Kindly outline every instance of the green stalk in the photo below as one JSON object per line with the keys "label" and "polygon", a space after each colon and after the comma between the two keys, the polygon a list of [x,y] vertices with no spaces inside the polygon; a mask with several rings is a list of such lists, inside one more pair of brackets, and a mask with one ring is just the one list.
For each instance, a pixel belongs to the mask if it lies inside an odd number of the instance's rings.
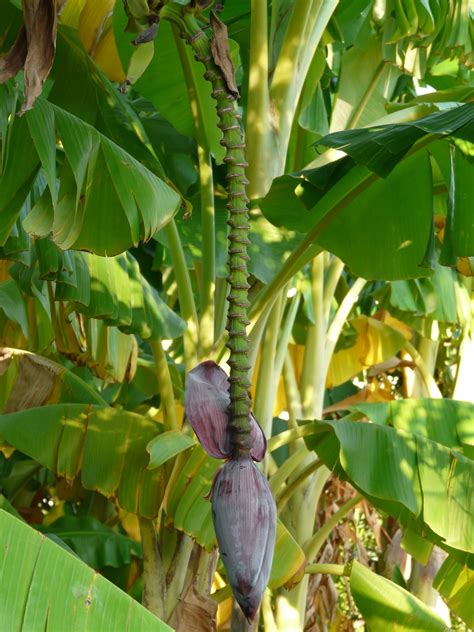
{"label": "green stalk", "polygon": [[361,291],[367,282],[365,279],[357,278],[341,302],[328,330],[326,340],[324,356],[325,360],[324,365],[324,379],[326,379],[328,368],[338,340],[340,336],[343,326],[357,301]]}
{"label": "green stalk", "polygon": [[405,341],[403,346],[412,358],[421,376],[430,397],[435,398],[442,398],[442,395],[437,384],[422,357],[415,347],[409,342]]}
{"label": "green stalk", "polygon": [[162,345],[160,340],[150,340],[149,343],[154,357],[162,409],[163,413],[164,423],[167,429],[175,430],[179,429],[179,424],[176,413],[176,407],[172,383],[166,356],[163,350]]}
{"label": "green stalk", "polygon": [[189,564],[194,545],[194,541],[186,534],[180,534],[181,536],[173,559],[170,566],[167,577],[167,588],[165,608],[165,620],[168,621],[179,602],[188,569]]}
{"label": "green stalk", "polygon": [[273,173],[268,174],[272,177],[279,175],[283,172],[293,122],[303,86],[312,60],[328,22],[337,6],[339,0],[296,0],[292,12],[278,59],[272,81],[270,92],[271,99],[274,106],[279,148],[278,163],[273,165]]}
{"label": "green stalk", "polygon": [[326,323],[324,317],[324,253],[320,253],[313,261],[312,272],[312,294],[315,324],[310,326],[308,330],[308,335],[304,357],[301,385],[303,404],[303,415],[307,418],[321,418],[322,414],[325,382],[324,361],[324,350],[326,331]]}
{"label": "green stalk", "polygon": [[211,159],[204,131],[204,125],[194,76],[191,70],[189,56],[181,38],[177,34],[175,29],[175,40],[188,90],[191,109],[193,116],[198,155],[200,200],[201,204],[202,266],[200,281],[201,296],[199,338],[199,356],[206,356],[213,344],[214,319],[215,271],[215,214],[213,177]]}
{"label": "green stalk", "polygon": [[249,164],[247,175],[249,179],[249,186],[248,191],[250,199],[260,197],[261,184],[268,169],[268,157],[275,149],[275,139],[271,116],[269,116],[270,108],[268,77],[268,41],[267,37],[268,23],[267,0],[251,0],[251,16],[248,97],[246,118],[247,146],[247,157]]}
{"label": "green stalk", "polygon": [[269,484],[273,494],[276,496],[282,491],[285,484],[286,479],[293,473],[296,468],[298,468],[305,459],[307,457],[308,451],[305,445],[303,444],[291,455],[282,463],[275,473],[269,478]]}
{"label": "green stalk", "polygon": [[326,275],[324,291],[324,316],[326,323],[329,323],[332,302],[334,297],[334,294],[343,271],[344,267],[344,263],[337,257],[333,256],[328,266]]}
{"label": "green stalk", "polygon": [[144,585],[143,596],[143,605],[155,615],[159,618],[163,618],[166,598],[165,579],[163,575],[163,567],[159,549],[154,521],[138,516],[143,552],[143,581]]}
{"label": "green stalk", "polygon": [[234,98],[230,93],[220,70],[214,63],[210,43],[191,12],[187,12],[182,6],[168,5],[161,10],[161,15],[175,23],[180,29],[180,35],[192,48],[196,60],[202,62],[206,69],[204,76],[212,85],[212,95],[217,103],[216,108],[223,136],[221,143],[226,149],[225,161],[227,168],[226,174],[229,218],[227,222],[230,228],[228,239],[230,243],[228,260],[229,272],[228,280],[230,291],[228,296],[229,308],[227,324],[230,374],[230,426],[234,451],[238,454],[248,454],[251,446],[250,431],[250,410],[248,344],[246,328],[249,323],[247,317],[249,288],[247,266],[248,259],[247,250],[249,229],[246,187],[248,183],[244,172],[247,166],[241,121]]}
{"label": "green stalk", "polygon": [[170,251],[178,290],[178,294],[180,305],[181,316],[186,323],[187,327],[183,337],[185,352],[185,361],[186,369],[189,370],[197,363],[197,351],[199,324],[190,277],[187,268],[183,249],[175,221],[171,220],[164,228],[165,233]]}
{"label": "green stalk", "polygon": [[288,345],[289,341],[296,317],[301,299],[301,294],[297,293],[291,301],[282,327],[280,333],[275,361],[275,375],[280,376],[282,372],[284,363],[287,353]]}
{"label": "green stalk", "polygon": [[[302,418],[302,404],[292,360],[291,360],[288,350],[285,355],[283,367],[283,374],[286,402],[287,400],[289,419],[289,424],[292,428],[292,431],[297,433],[297,437],[301,436],[297,420]],[[280,432],[278,436],[282,436]]]}
{"label": "green stalk", "polygon": [[336,576],[347,576],[350,574],[347,569],[344,565],[334,564],[322,564],[311,564],[306,567],[305,572],[307,574],[330,574]]}
{"label": "green stalk", "polygon": [[257,385],[254,408],[255,415],[264,432],[267,437],[271,436],[271,427],[273,418],[273,414],[274,403],[279,376],[274,373],[277,342],[281,323],[283,300],[282,291],[277,296],[274,307],[268,319],[261,347],[260,360]]}
{"label": "green stalk", "polygon": [[[307,480],[313,473],[323,466],[322,462],[318,460],[313,460],[308,464],[292,482],[288,485],[277,499],[277,505],[279,513],[285,508],[287,502],[293,495]],[[307,506],[303,505],[304,512],[305,514],[309,513]]]}
{"label": "green stalk", "polygon": [[316,558],[322,546],[329,536],[331,532],[344,517],[358,504],[363,500],[363,496],[361,494],[357,494],[343,505],[322,525],[314,535],[304,546],[305,555],[308,560],[312,560]]}

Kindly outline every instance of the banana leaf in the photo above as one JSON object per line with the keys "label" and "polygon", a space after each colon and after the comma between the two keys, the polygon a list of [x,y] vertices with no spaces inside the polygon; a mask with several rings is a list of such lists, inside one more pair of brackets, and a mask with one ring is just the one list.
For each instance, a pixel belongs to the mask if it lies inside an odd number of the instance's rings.
{"label": "banana leaf", "polygon": [[102,630],[120,630],[132,632],[164,632],[171,629],[128,595],[120,590],[91,568],[46,537],[4,511],[0,509],[0,545],[3,552],[0,570],[0,619],[4,630],[31,630],[48,629],[54,631],[67,630],[95,632]]}

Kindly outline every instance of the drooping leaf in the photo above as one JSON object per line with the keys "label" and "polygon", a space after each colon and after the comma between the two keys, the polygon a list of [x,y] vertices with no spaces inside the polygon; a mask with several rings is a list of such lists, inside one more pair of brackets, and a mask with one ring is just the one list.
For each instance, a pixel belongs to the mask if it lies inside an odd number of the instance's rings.
{"label": "drooping leaf", "polygon": [[[441,135],[474,140],[474,105],[466,105],[439,112],[413,122],[336,133],[323,138],[321,144],[343,150],[351,156],[334,161],[319,167],[276,178],[267,197],[261,201],[261,208],[266,218],[274,224],[308,234],[307,239],[338,255],[360,276],[368,278],[400,279],[418,277],[428,274],[422,267],[432,231],[433,216],[432,203],[433,195],[432,172],[428,156],[421,143],[413,148],[412,155],[405,156],[416,141],[423,139],[428,143]],[[461,218],[459,225],[466,231],[466,225]],[[342,239],[341,235],[350,235],[351,239]],[[410,185],[416,179],[417,187]]]}
{"label": "drooping leaf", "polygon": [[157,423],[146,417],[125,410],[81,404],[55,404],[0,416],[0,434],[8,443],[58,475],[70,480],[80,475],[82,485],[87,489],[96,490],[106,496],[116,498],[119,505],[128,512],[151,518],[156,517],[161,501],[163,483],[161,469],[147,470],[148,460],[147,445],[158,432]]}
{"label": "drooping leaf", "polygon": [[432,114],[417,120],[399,124],[378,126],[337,132],[330,134],[317,143],[332,148],[340,149],[353,158],[356,164],[366,166],[371,170],[383,177],[387,176],[415,143],[430,134],[443,137],[452,136],[472,141],[474,140],[474,104],[468,103]]}
{"label": "drooping leaf", "polygon": [[[44,219],[44,210],[38,217],[38,210],[34,208],[25,225],[31,235],[43,237],[51,231],[53,241],[63,249],[71,248],[88,250],[101,255],[116,255],[141,240],[147,240],[172,218],[179,204],[179,195],[123,149],[98,132],[91,126],[71,114],[41,99],[33,110],[25,117],[34,149],[29,154],[36,158],[36,165],[33,159],[27,173],[33,173],[41,163],[47,177],[53,207],[48,226]],[[25,190],[29,176],[19,183],[9,176],[7,160],[5,176],[12,196],[19,195]],[[64,154],[64,162],[58,173],[56,167],[56,139],[60,139]],[[21,158],[12,156],[14,163],[12,170]],[[56,190],[57,176],[60,180],[59,194]],[[26,131],[22,128],[18,132],[24,135]],[[13,132],[18,124],[13,123]],[[3,190],[3,178],[0,183]]]}
{"label": "drooping leaf", "polygon": [[[450,448],[417,432],[368,423],[343,419],[338,421],[316,422],[320,429],[314,436],[305,438],[308,448],[314,449],[323,462],[339,476],[349,481],[380,509],[394,516],[403,524],[443,547],[449,547],[460,552],[474,553],[474,526],[471,519],[473,497],[472,486],[474,471],[474,462],[456,450],[456,445]],[[452,421],[444,418],[445,424]],[[427,425],[426,432],[431,432]]]}
{"label": "drooping leaf", "polygon": [[137,261],[129,252],[113,257],[100,257],[96,255],[84,253],[76,253],[74,261],[77,274],[79,280],[76,286],[58,281],[55,299],[69,302],[68,312],[77,311],[90,318],[102,319],[107,325],[117,327],[125,333],[133,333],[145,338],[175,338],[183,333],[185,325],[181,318],[166,305],[157,292],[141,274]]}
{"label": "drooping leaf", "polygon": [[355,602],[363,617],[368,628],[372,632],[385,632],[390,629],[396,632],[441,632],[448,631],[447,627],[434,611],[409,592],[391,581],[372,572],[354,559],[351,570],[350,579],[351,592]]}
{"label": "drooping leaf", "polygon": [[128,631],[164,632],[171,629],[128,595],[120,590],[99,574],[46,537],[0,509],[0,543],[3,553],[0,575],[0,618],[6,630],[48,628],[52,630],[81,630],[90,632],[106,628]]}

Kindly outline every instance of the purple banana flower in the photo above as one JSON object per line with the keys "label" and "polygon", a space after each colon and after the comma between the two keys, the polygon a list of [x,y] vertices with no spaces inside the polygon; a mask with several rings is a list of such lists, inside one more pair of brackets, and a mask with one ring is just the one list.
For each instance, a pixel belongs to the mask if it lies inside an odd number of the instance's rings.
{"label": "purple banana flower", "polygon": [[230,402],[228,377],[224,370],[212,361],[205,361],[193,369],[187,376],[185,399],[186,415],[205,450],[213,457],[228,460],[216,474],[211,491],[212,516],[220,552],[235,597],[248,620],[254,620],[270,575],[276,536],[276,506],[266,479],[253,462],[262,460],[266,450],[266,441],[262,430],[251,413],[250,432],[252,443],[249,455],[243,456],[233,450],[229,421],[229,410]]}
{"label": "purple banana flower", "polygon": [[266,479],[250,458],[241,457],[229,461],[220,469],[215,477],[211,493],[212,515],[220,552],[235,597],[248,620],[253,620],[258,610],[263,593],[268,583],[272,564],[276,533],[276,506]]}
{"label": "purple banana flower", "polygon": [[[186,417],[190,422],[204,449],[214,458],[226,459],[231,457],[231,445],[229,427],[229,407],[230,403],[228,375],[214,361],[204,361],[188,373],[187,378],[185,397],[185,405]],[[251,413],[251,433],[252,447],[249,455],[256,461],[261,461],[265,455],[266,447],[266,440],[262,430]]]}

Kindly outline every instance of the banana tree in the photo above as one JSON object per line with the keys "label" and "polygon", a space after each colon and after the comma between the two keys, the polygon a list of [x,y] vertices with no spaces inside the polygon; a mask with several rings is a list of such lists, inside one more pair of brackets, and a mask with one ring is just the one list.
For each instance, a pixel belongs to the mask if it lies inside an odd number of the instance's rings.
{"label": "banana tree", "polygon": [[[395,618],[401,629],[442,629],[443,624],[430,608],[386,579],[372,577],[360,564],[326,564],[321,548],[365,497],[383,516],[392,516],[404,531],[404,547],[424,564],[434,543],[449,554],[435,582],[452,609],[469,622],[468,594],[473,550],[468,529],[472,408],[415,399],[409,408],[364,407],[364,402],[386,402],[401,396],[451,397],[460,392],[470,340],[473,238],[471,206],[474,113],[471,101],[472,23],[465,3],[279,2],[207,6],[209,2],[91,1],[20,3],[2,0],[1,111],[0,266],[0,406],[0,433],[4,454],[1,483],[7,506],[70,548],[175,629],[213,629],[229,621],[230,585],[247,615],[255,616],[259,598],[246,610],[246,595],[270,582],[262,598],[261,619],[266,629],[299,629],[322,622],[310,612],[316,577],[347,578],[352,597],[367,625],[380,630]],[[275,537],[269,528],[257,550],[249,549],[241,532],[235,541],[219,499],[231,479],[232,459],[217,477],[213,498],[221,556],[218,562],[209,491],[221,457],[252,452],[260,436],[250,416],[250,380],[254,414],[268,442],[260,473],[249,460],[260,490],[272,489],[278,514]],[[195,364],[212,368],[212,397],[198,403],[209,419],[186,413],[209,456],[200,448],[183,418],[184,390],[189,393]],[[231,558],[240,545],[248,558],[264,552],[265,574],[242,589]],[[357,489],[356,496],[345,485],[342,505],[334,511],[327,501],[336,484],[331,472]],[[11,527],[19,539],[41,537],[14,520]],[[442,358],[439,340],[454,347],[451,359]],[[233,507],[235,524],[245,514],[239,500]],[[221,374],[216,362],[230,365],[229,383]],[[397,446],[389,460],[380,458],[389,445]],[[232,628],[246,626],[234,610]],[[443,519],[457,506],[459,521]],[[453,468],[460,472],[459,484],[451,485]],[[393,614],[394,599],[408,604]],[[11,583],[8,566],[0,586]],[[359,442],[370,458],[361,462]]]}

